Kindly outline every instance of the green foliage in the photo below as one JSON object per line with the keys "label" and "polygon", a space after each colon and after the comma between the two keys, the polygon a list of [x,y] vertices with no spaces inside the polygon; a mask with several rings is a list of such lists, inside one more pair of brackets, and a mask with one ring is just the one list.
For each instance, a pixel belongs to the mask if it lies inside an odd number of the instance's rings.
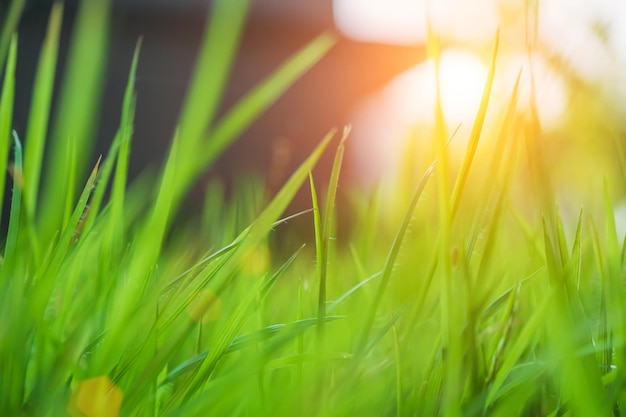
{"label": "green foliage", "polygon": [[[135,105],[135,75],[141,60],[138,41],[121,109],[120,126],[104,159],[90,160],[106,52],[109,3],[83,1],[78,17],[57,120],[48,128],[62,14],[60,3],[53,6],[36,73],[23,158],[20,140],[12,128],[17,41],[13,34],[23,2],[14,1],[0,36],[3,77],[0,98],[0,180],[12,173],[11,204],[0,274],[0,416],[156,416],[269,415],[286,416],[423,415],[504,416],[527,415],[619,415],[626,406],[626,302],[623,278],[626,247],[616,230],[612,197],[606,185],[603,216],[581,210],[573,225],[564,221],[555,205],[549,169],[535,140],[541,132],[535,113],[525,114],[517,109],[518,81],[501,115],[493,146],[482,146],[493,79],[497,69],[497,40],[482,100],[461,166],[455,168],[449,156],[450,142],[439,102],[432,159],[418,183],[392,194],[356,192],[347,204],[355,226],[347,235],[337,236],[340,173],[345,148],[359,145],[339,138],[329,185],[316,185],[311,171],[336,134],[332,129],[274,196],[266,195],[262,181],[241,182],[232,199],[226,199],[222,184],[211,182],[195,232],[172,226],[185,193],[206,167],[255,119],[334,44],[334,35],[325,32],[298,52],[218,120],[218,108],[249,5],[247,0],[217,0],[199,54],[198,62],[168,157],[159,175],[148,172],[129,185],[127,179]],[[285,255],[272,246],[275,228],[290,227],[283,214],[308,176],[312,200],[311,222],[315,242],[301,242]],[[515,184],[530,173],[537,192],[524,195]],[[437,62],[440,46],[432,33],[429,50]],[[50,148],[50,160],[43,157],[46,145]]]}

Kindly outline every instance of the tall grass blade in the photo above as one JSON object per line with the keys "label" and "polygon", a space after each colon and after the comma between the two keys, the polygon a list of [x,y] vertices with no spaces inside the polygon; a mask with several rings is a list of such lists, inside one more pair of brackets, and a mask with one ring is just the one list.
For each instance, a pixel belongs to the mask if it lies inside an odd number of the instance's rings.
{"label": "tall grass blade", "polygon": [[184,158],[197,151],[201,140],[212,125],[225,89],[238,46],[250,1],[246,0],[216,0],[213,5],[210,20],[204,34],[202,44],[180,118],[179,125],[179,133],[182,146],[180,157]]}
{"label": "tall grass blade", "polygon": [[84,229],[85,234],[89,232],[99,212],[116,160],[120,170],[116,169],[115,181],[111,196],[112,215],[110,223],[120,237],[123,232],[118,226],[124,223],[122,214],[128,162],[133,126],[135,107],[135,96],[134,91],[136,74],[141,43],[139,39],[135,49],[123,101],[119,128],[100,171],[97,184],[94,190],[90,205],[90,215],[86,220]]}
{"label": "tall grass blade", "polygon": [[[206,155],[208,151],[203,141],[207,131],[212,128],[217,110],[227,81],[243,27],[250,0],[219,0],[214,2],[209,23],[205,30],[197,62],[183,107],[178,126],[166,164],[165,170],[171,177],[170,191],[164,192],[165,174],[153,216],[158,224],[153,224],[155,241],[160,242],[172,209],[176,209],[178,201],[196,177],[210,163],[198,163],[201,155]],[[163,201],[165,197],[172,201]]]}
{"label": "tall grass blade", "polygon": [[368,310],[359,338],[355,352],[362,353],[367,346],[371,330],[377,313],[390,280],[405,235],[407,231],[416,206],[419,201],[423,191],[435,167],[435,162],[425,172],[420,183],[417,188],[407,209],[401,224],[395,236],[391,247],[389,251],[383,268],[381,280],[375,293],[374,298]]}
{"label": "tall grass blade", "polygon": [[12,37],[17,28],[27,0],[12,0],[8,8],[8,12],[4,18],[0,32],[0,68],[4,65],[7,54],[11,47]]}
{"label": "tall grass blade", "polygon": [[11,145],[11,132],[13,120],[13,111],[15,87],[15,71],[17,56],[17,37],[13,36],[10,40],[10,46],[8,59],[6,63],[0,98],[0,212],[2,212],[4,198],[5,182],[8,164],[8,156]]}
{"label": "tall grass blade", "polygon": [[[324,327],[324,318],[326,315],[327,283],[330,243],[333,226],[336,196],[339,183],[339,177],[342,164],[345,147],[345,142],[348,136],[350,129],[346,126],[336,152],[327,193],[323,224],[322,228],[321,245],[316,244],[316,250],[319,246],[319,252],[317,252],[317,259],[319,266],[318,316],[318,330],[320,337],[323,337]],[[316,239],[319,233],[316,229]]]}
{"label": "tall grass blade", "polygon": [[336,43],[336,37],[330,33],[323,33],[288,59],[281,67],[262,82],[240,101],[216,124],[209,134],[196,166],[201,167],[206,166],[215,160],[216,156],[256,118],[276,100],[298,79],[321,58]]}
{"label": "tall grass blade", "polygon": [[[233,273],[237,269],[242,255],[250,248],[258,244],[267,234],[271,229],[273,222],[280,216],[302,184],[336,132],[331,130],[313,152],[291,177],[264,211],[258,217],[252,225],[245,239],[225,265],[218,271],[213,284],[218,294],[227,284]],[[187,392],[193,392],[199,388],[212,372],[220,357],[221,351],[216,347],[216,351],[205,360],[189,385]],[[230,322],[226,327],[221,338],[221,350],[225,349],[227,342],[236,336],[236,328],[241,325],[244,310],[240,310],[230,318]]]}
{"label": "tall grass blade", "polygon": [[22,148],[21,143],[15,131],[13,131],[14,141],[14,151],[13,176],[13,187],[10,213],[6,244],[4,254],[5,263],[3,269],[10,271],[10,266],[15,263],[15,256],[18,238],[22,201],[23,172],[22,155]]}
{"label": "tall grass blade", "polygon": [[499,29],[495,37],[495,42],[488,74],[479,108],[473,125],[462,166],[452,193],[452,202],[451,215],[454,217],[459,205],[462,194],[464,190],[475,155],[482,132],[492,90],[496,67],[496,61],[499,43]]}
{"label": "tall grass blade", "polygon": [[50,111],[55,78],[61,26],[63,15],[63,3],[55,2],[51,10],[46,37],[40,53],[33,89],[26,135],[26,146],[24,158],[24,168],[25,186],[24,193],[25,207],[29,221],[33,224],[36,211],[43,157],[50,115]]}
{"label": "tall grass blade", "polygon": [[[75,24],[67,69],[64,79],[58,109],[58,115],[53,127],[49,161],[45,170],[41,205],[40,226],[45,240],[49,239],[59,230],[67,225],[74,202],[78,179],[84,176],[91,159],[94,135],[103,84],[106,54],[108,41],[110,4],[109,0],[81,2]],[[60,200],[59,195],[66,197]]]}
{"label": "tall grass blade", "polygon": [[502,363],[495,375],[494,381],[489,388],[485,405],[487,410],[494,405],[495,399],[499,396],[505,382],[518,362],[523,356],[524,353],[531,349],[537,335],[546,319],[546,315],[553,301],[555,290],[551,290],[544,298],[534,311],[532,315],[526,322],[520,333],[515,340],[511,342],[503,358]]}

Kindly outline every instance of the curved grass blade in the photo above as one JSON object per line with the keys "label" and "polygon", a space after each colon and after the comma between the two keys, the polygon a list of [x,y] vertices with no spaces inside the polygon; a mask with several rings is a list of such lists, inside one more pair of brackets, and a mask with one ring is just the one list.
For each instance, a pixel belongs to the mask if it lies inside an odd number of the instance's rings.
{"label": "curved grass blade", "polygon": [[215,127],[209,135],[197,162],[199,168],[206,166],[215,160],[216,156],[256,118],[276,100],[298,79],[324,55],[336,43],[336,37],[328,31],[319,36],[306,46],[297,52],[276,71],[255,88],[218,122]]}
{"label": "curved grass blade", "polygon": [[380,276],[384,273],[381,271],[370,276],[364,279],[357,284],[351,288],[338,298],[329,305],[326,310],[328,314],[329,313],[334,310],[359,289]]}
{"label": "curved grass blade", "polygon": [[262,286],[260,292],[260,300],[263,300],[269,292],[275,283],[293,263],[303,250],[305,246],[303,243],[299,248],[288,260],[281,265],[278,269]]}
{"label": "curved grass blade", "polygon": [[[235,337],[227,348],[225,349],[224,354],[232,353],[246,348],[256,344],[256,343],[271,339],[278,336],[293,338],[308,328],[316,326],[318,321],[317,318],[309,318],[300,320],[285,324],[278,324],[272,325],[251,333]],[[196,369],[207,356],[210,351],[206,351],[187,360],[172,369],[163,380],[162,385],[171,382],[186,373]],[[324,322],[329,322],[344,318],[343,316],[329,316],[324,318]],[[284,340],[280,342],[284,343]]]}

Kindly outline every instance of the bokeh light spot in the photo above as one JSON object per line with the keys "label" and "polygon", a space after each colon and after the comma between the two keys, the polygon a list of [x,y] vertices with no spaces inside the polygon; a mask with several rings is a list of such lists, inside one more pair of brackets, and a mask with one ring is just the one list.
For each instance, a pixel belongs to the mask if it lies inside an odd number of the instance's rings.
{"label": "bokeh light spot", "polygon": [[246,273],[253,276],[257,276],[267,271],[270,265],[270,252],[267,246],[263,245],[258,245],[247,250],[242,257],[241,264],[242,270]]}
{"label": "bokeh light spot", "polygon": [[68,411],[72,417],[118,417],[123,398],[123,393],[111,380],[108,376],[98,376],[80,382],[77,389],[74,392],[70,400]]}

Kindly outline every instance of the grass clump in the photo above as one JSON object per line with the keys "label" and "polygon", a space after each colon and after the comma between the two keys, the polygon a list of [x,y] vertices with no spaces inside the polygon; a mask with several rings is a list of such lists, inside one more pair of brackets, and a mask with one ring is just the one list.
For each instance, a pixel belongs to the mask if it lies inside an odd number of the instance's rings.
{"label": "grass clump", "polygon": [[[326,33],[309,43],[219,120],[215,114],[232,62],[249,2],[218,0],[215,4],[186,101],[166,161],[158,178],[145,176],[127,184],[135,105],[134,82],[141,49],[138,44],[130,71],[118,131],[106,156],[93,162],[89,156],[106,49],[108,8],[104,2],[82,2],[57,120],[48,128],[62,10],[60,3],[53,6],[34,84],[24,155],[18,134],[11,132],[17,49],[14,14],[7,17],[0,41],[4,72],[0,102],[0,177],[10,171],[13,185],[9,222],[0,274],[0,416],[87,416],[303,415],[312,416],[392,415],[501,416],[526,415],[619,415],[625,406],[624,245],[616,231],[610,192],[606,191],[604,219],[581,210],[572,228],[562,220],[551,193],[549,171],[534,141],[539,132],[535,114],[517,110],[517,83],[501,116],[497,141],[480,163],[477,154],[497,60],[497,41],[483,97],[460,169],[452,167],[448,157],[450,143],[439,104],[432,162],[405,192],[411,196],[357,193],[349,204],[354,229],[337,243],[336,201],[344,148],[360,145],[346,141],[347,128],[339,142],[329,183],[320,194],[311,171],[336,134],[332,130],[272,198],[258,198],[258,186],[226,203],[219,183],[210,184],[199,231],[192,238],[171,226],[183,197],[196,178],[240,132],[334,44],[334,36]],[[308,176],[311,193],[314,242],[302,242],[283,258],[271,245],[274,228],[285,227],[284,211]],[[521,200],[515,184],[531,172],[538,188]],[[431,36],[430,50],[436,62],[439,52],[435,36]],[[42,162],[46,145],[52,158],[48,165]],[[83,59],[87,43],[93,50]]]}

